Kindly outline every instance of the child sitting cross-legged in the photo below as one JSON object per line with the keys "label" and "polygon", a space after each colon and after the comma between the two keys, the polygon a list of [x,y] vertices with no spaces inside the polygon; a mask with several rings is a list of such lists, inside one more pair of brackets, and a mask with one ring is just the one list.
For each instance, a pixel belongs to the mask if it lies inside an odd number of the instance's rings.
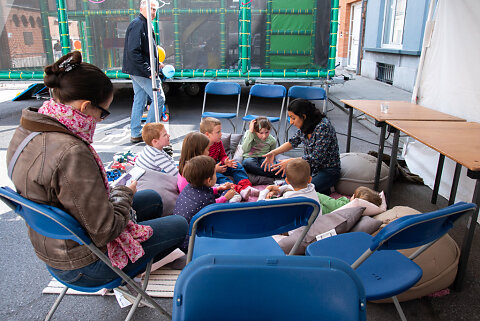
{"label": "child sitting cross-legged", "polygon": [[289,198],[301,196],[313,199],[318,202],[317,192],[315,191],[315,187],[311,182],[312,179],[309,164],[305,159],[297,158],[289,161],[286,168],[286,176],[285,180],[288,185],[279,186],[275,185],[270,185],[260,192],[258,200],[281,198]]}
{"label": "child sitting cross-legged", "polygon": [[148,123],[143,127],[142,134],[143,141],[147,144],[144,148],[138,155],[135,161],[135,166],[145,169],[148,169],[165,173],[173,176],[177,176],[178,170],[172,157],[162,149],[170,144],[169,139],[170,137],[163,124],[157,123]]}
{"label": "child sitting cross-legged", "polygon": [[221,133],[222,128],[221,123],[218,119],[211,117],[202,118],[200,125],[200,132],[209,138],[211,145],[209,149],[209,156],[213,158],[216,163],[217,163],[215,167],[218,183],[222,184],[226,182],[233,182],[226,176],[232,176],[235,184],[234,188],[240,194],[243,199],[248,201],[250,194],[254,196],[258,195],[258,190],[252,187],[252,183],[250,182],[243,166],[234,160],[230,159],[226,154],[221,140],[222,132]]}
{"label": "child sitting cross-legged", "polygon": [[[189,224],[194,215],[198,213],[201,209],[210,204],[214,204],[216,202],[214,192],[212,188],[215,184],[217,180],[215,169],[215,161],[210,156],[201,155],[192,158],[184,164],[182,175],[189,183],[181,192],[177,199],[173,214],[183,216]],[[233,197],[236,192],[232,189],[227,191],[224,196],[227,200]],[[180,249],[186,253],[188,246],[188,235]]]}

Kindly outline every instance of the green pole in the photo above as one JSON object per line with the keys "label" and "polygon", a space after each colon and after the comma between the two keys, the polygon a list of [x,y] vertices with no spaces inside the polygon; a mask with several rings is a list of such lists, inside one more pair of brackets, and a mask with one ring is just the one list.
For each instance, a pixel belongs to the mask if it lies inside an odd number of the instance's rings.
{"label": "green pole", "polygon": [[226,62],[226,35],[225,14],[226,16],[225,0],[221,0],[220,9],[221,10],[219,20],[220,18],[220,64],[221,68],[225,68]]}
{"label": "green pole", "polygon": [[94,56],[93,39],[91,33],[91,29],[92,29],[90,17],[89,13],[87,0],[83,0],[82,3],[82,7],[85,20],[85,31],[86,39],[85,39],[83,48],[85,48],[83,55],[86,59],[85,58],[86,62],[91,63],[94,61]]}
{"label": "green pole", "polygon": [[70,42],[68,24],[68,19],[66,11],[66,7],[65,0],[57,0],[56,2],[57,4],[58,20],[60,39],[62,47],[62,55],[64,55],[70,52]]}
{"label": "green pole", "polygon": [[332,78],[335,74],[335,68],[336,48],[337,40],[338,22],[339,4],[339,0],[332,0],[331,8],[330,31],[330,41],[329,54],[327,66],[327,75]]}
{"label": "green pole", "polygon": [[48,12],[47,1],[45,0],[40,0],[40,9],[42,24],[42,34],[44,41],[45,53],[46,51],[47,64],[54,62],[54,60],[52,48],[52,41],[50,32],[49,27],[48,16]]}
{"label": "green pole", "polygon": [[178,17],[180,13],[179,14],[178,4],[178,0],[174,0],[173,2],[174,8],[173,7],[174,25],[174,40],[175,62],[175,68],[181,68],[183,67],[183,63],[181,59],[180,50],[180,42],[179,23],[179,19]]}
{"label": "green pole", "polygon": [[156,14],[156,15],[152,22],[153,24],[153,29],[155,37],[155,41],[157,45],[160,45],[161,43],[160,35],[159,30],[159,25],[158,14]]}
{"label": "green pole", "polygon": [[265,64],[266,68],[270,68],[270,57],[269,53],[271,48],[271,43],[272,27],[271,23],[272,7],[272,0],[267,0],[267,4],[266,23],[266,33],[265,54]]}
{"label": "green pole", "polygon": [[316,33],[316,29],[317,9],[317,1],[313,1],[313,21],[312,28],[311,43],[311,47],[312,53],[310,57],[310,62],[311,66],[313,66],[315,62],[315,51]]}
{"label": "green pole", "polygon": [[250,42],[250,2],[246,4],[240,1],[240,17],[239,21],[241,26],[240,31],[240,37],[241,41],[239,44],[240,49],[238,53],[241,53],[240,57],[240,61],[242,73],[246,74],[250,66],[250,58],[249,54]]}
{"label": "green pole", "polygon": [[129,6],[128,13],[130,22],[135,19],[136,8],[134,8],[134,2],[133,0],[129,0]]}

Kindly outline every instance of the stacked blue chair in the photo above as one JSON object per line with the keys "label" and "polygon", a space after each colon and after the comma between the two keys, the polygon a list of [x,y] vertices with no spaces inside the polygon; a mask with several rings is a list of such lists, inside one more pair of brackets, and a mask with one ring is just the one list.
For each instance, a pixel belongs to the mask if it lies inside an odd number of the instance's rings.
{"label": "stacked blue chair", "polygon": [[[8,187],[0,187],[0,199],[4,202],[26,221],[29,226],[38,233],[47,237],[57,239],[69,239],[86,246],[118,275],[118,278],[108,283],[93,287],[75,286],[56,279],[65,286],[44,320],[50,320],[64,296],[69,288],[82,292],[93,293],[105,288],[110,289],[116,288],[126,282],[140,294],[136,297],[132,297],[135,301],[125,320],[130,320],[141,300],[143,304],[154,308],[169,318],[171,316],[145,292],[151,268],[152,262],[151,260],[146,267],[146,274],[143,289],[138,286],[131,278],[144,270],[145,266],[141,267],[128,275],[118,268],[113,267],[109,259],[101,250],[96,247],[85,232],[81,225],[69,214],[55,207],[36,203],[23,197]],[[55,276],[50,270],[49,265],[47,268],[54,278]],[[129,294],[121,291],[125,295]],[[143,297],[146,301],[142,300]]]}
{"label": "stacked blue chair", "polygon": [[326,93],[324,89],[319,87],[303,86],[293,86],[289,88],[288,93],[286,113],[285,116],[285,141],[289,140],[288,139],[288,131],[291,126],[289,123],[288,111],[288,107],[291,100],[299,98],[310,100],[326,100]]}
{"label": "stacked blue chair", "polygon": [[[461,202],[433,212],[402,217],[389,224],[374,237],[368,234],[360,232],[346,233],[330,237],[311,244],[306,248],[306,255],[313,256],[329,256],[338,258],[350,264],[359,275],[365,288],[367,300],[377,300],[391,297],[402,320],[406,319],[396,296],[416,284],[422,277],[422,269],[413,260],[451,229],[456,220],[467,213],[472,213],[476,208],[475,204]],[[407,258],[396,250],[418,247],[420,248]]]}
{"label": "stacked blue chair", "polygon": [[203,255],[210,254],[264,255],[270,255],[274,256],[285,255],[277,242],[270,236],[283,233],[306,225],[306,227],[289,254],[295,254],[297,249],[311,225],[319,214],[320,206],[316,201],[303,197],[292,198],[244,203],[219,203],[206,206],[191,219],[189,232],[190,236],[188,248],[187,263]]}
{"label": "stacked blue chair", "polygon": [[[208,117],[212,117],[220,119],[227,119],[231,124],[234,130],[234,133],[236,133],[236,126],[232,120],[238,116],[240,103],[241,92],[241,88],[238,83],[228,82],[209,82],[206,86],[204,92],[204,97],[202,109],[202,118]],[[237,102],[236,113],[214,112],[205,112],[207,94],[218,95],[237,95]]]}
{"label": "stacked blue chair", "polygon": [[274,320],[278,321],[305,320],[340,320],[345,321],[366,320],[366,300],[362,283],[357,274],[345,263],[338,259],[326,257],[282,256],[284,257],[207,255],[191,262],[182,272],[177,280],[174,293],[172,320],[206,320],[211,321],[222,320]]}
{"label": "stacked blue chair", "polygon": [[[245,126],[247,121],[253,120],[260,116],[264,116],[268,118],[271,123],[278,123],[277,128],[273,127],[278,141],[278,134],[280,131],[280,122],[283,112],[286,94],[287,92],[285,87],[281,85],[265,84],[256,84],[251,87],[246,107],[245,114],[243,118],[243,131],[245,130]],[[249,114],[251,98],[253,96],[258,97],[278,99],[278,98],[282,98],[280,112],[278,117],[261,115]]]}

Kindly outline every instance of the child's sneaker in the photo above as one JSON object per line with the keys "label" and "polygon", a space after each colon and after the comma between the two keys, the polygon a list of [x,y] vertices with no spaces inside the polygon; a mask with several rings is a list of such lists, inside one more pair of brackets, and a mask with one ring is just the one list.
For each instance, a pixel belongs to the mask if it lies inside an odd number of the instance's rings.
{"label": "child's sneaker", "polygon": [[243,201],[242,200],[242,198],[240,194],[238,193],[236,193],[229,201],[229,203],[234,203]]}

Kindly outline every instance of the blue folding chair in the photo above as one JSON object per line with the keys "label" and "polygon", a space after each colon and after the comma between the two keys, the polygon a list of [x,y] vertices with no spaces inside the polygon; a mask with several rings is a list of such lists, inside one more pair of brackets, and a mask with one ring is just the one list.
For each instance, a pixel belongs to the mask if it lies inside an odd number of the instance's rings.
{"label": "blue folding chair", "polygon": [[[419,281],[422,276],[422,270],[413,260],[452,228],[455,221],[463,215],[469,212],[473,213],[476,208],[475,204],[461,202],[433,212],[402,217],[389,224],[374,237],[368,234],[360,232],[347,233],[333,236],[311,244],[306,248],[306,255],[313,256],[330,256],[338,258],[350,264],[358,273],[365,287],[367,300],[377,300],[391,297],[402,320],[406,320],[405,316],[396,296],[407,290]],[[408,258],[395,250],[418,247],[422,246]]]}
{"label": "blue folding chair", "polygon": [[273,127],[278,142],[278,134],[280,131],[280,122],[283,112],[284,105],[285,101],[286,93],[287,92],[285,87],[281,85],[265,84],[257,84],[252,86],[250,90],[245,112],[243,119],[243,124],[242,131],[245,131],[245,126],[247,121],[253,120],[262,115],[249,114],[251,98],[253,96],[257,97],[270,98],[282,98],[280,113],[278,117],[266,116],[271,123],[278,123],[277,128]]}
{"label": "blue folding chair", "polygon": [[[202,111],[202,118],[208,117],[212,117],[220,119],[227,119],[231,124],[234,130],[234,133],[236,133],[236,126],[232,120],[238,116],[240,103],[241,92],[241,88],[238,83],[228,82],[209,82],[206,86],[204,92],[204,97]],[[237,102],[236,113],[212,112],[205,112],[207,94],[220,95],[238,95]]]}
{"label": "blue folding chair", "polygon": [[[69,239],[86,246],[101,260],[113,270],[119,277],[113,281],[97,286],[88,287],[72,285],[56,279],[65,286],[44,320],[50,320],[69,288],[82,292],[93,293],[105,288],[110,289],[116,288],[123,294],[130,297],[135,301],[125,320],[130,320],[137,307],[141,300],[143,304],[154,308],[164,315],[170,317],[166,311],[145,292],[149,277],[152,263],[151,261],[145,266],[139,268],[128,275],[118,268],[113,267],[109,259],[101,250],[96,247],[87,235],[81,225],[70,215],[62,210],[55,207],[36,203],[23,197],[8,187],[0,187],[0,199],[8,205],[14,211],[23,218],[30,227],[38,233],[47,237],[57,239]],[[138,286],[131,278],[143,271],[146,271],[143,289]],[[133,287],[139,294],[135,297],[117,287],[125,282]],[[55,277],[47,264],[47,270]],[[147,300],[143,302],[142,297]]]}
{"label": "blue folding chair", "polygon": [[185,320],[231,320],[274,320],[278,321],[305,320],[366,320],[366,301],[363,286],[357,274],[345,263],[335,258],[323,257],[288,256],[245,256],[223,255],[206,255],[187,265],[177,279],[174,292],[172,320],[176,321]]}
{"label": "blue folding chair", "polygon": [[285,142],[288,141],[288,131],[291,127],[290,120],[288,114],[288,107],[291,99],[303,98],[309,100],[324,100],[325,102],[326,97],[326,93],[324,89],[319,87],[303,86],[292,86],[288,90],[285,119]]}
{"label": "blue folding chair", "polygon": [[289,231],[302,226],[306,226],[289,254],[295,254],[301,242],[318,215],[320,208],[318,203],[311,199],[303,197],[244,203],[221,203],[208,205],[195,215],[190,222],[190,235],[188,247],[187,263],[196,258],[206,254],[268,255],[278,256],[285,255],[283,251],[271,236]]}

